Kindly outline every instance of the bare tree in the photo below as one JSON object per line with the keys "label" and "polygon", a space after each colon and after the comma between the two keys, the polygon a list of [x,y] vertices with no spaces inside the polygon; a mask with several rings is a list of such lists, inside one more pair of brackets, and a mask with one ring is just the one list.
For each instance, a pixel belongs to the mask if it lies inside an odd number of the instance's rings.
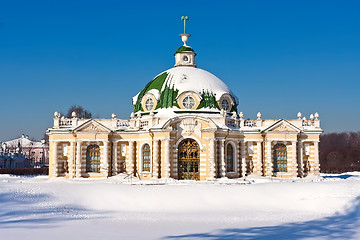
{"label": "bare tree", "polygon": [[320,164],[322,172],[331,173],[338,173],[350,171],[360,171],[360,132],[343,132],[341,133],[333,133],[325,134],[320,136]]}
{"label": "bare tree", "polygon": [[72,116],[72,112],[75,112],[78,118],[81,118],[88,119],[92,117],[92,113],[90,111],[86,110],[81,106],[76,105],[72,105],[68,110],[67,114],[64,116],[67,118],[71,118]]}

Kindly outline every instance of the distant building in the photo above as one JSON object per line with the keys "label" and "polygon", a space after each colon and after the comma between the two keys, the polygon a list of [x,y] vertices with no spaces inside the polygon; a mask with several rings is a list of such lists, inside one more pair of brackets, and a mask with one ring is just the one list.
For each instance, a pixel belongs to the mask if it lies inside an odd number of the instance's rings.
{"label": "distant building", "polygon": [[31,159],[26,158],[25,156],[20,153],[13,153],[6,151],[1,150],[0,153],[0,169],[7,168],[30,168],[31,166]]}
{"label": "distant building", "polygon": [[[20,158],[29,159],[30,166],[37,167],[48,166],[49,159],[48,156],[48,152],[49,148],[45,141],[43,140],[39,142],[30,140],[28,136],[23,135],[19,138],[14,139],[2,143],[2,148],[1,155],[3,158],[8,157],[12,157],[14,156]],[[10,167],[13,167],[17,164],[14,163],[15,165]]]}

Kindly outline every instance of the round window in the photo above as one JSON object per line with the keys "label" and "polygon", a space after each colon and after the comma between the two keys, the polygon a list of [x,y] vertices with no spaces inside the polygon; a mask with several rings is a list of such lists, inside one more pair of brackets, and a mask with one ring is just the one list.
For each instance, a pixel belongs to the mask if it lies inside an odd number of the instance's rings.
{"label": "round window", "polygon": [[188,56],[183,56],[183,61],[186,62],[188,61]]}
{"label": "round window", "polygon": [[228,99],[224,98],[221,103],[222,109],[228,111],[230,106]]}
{"label": "round window", "polygon": [[153,110],[154,104],[154,100],[150,97],[146,99],[145,103],[145,107],[147,111],[149,111]]}
{"label": "round window", "polygon": [[182,102],[183,106],[187,109],[192,109],[195,105],[195,100],[194,98],[190,96],[186,96],[183,100]]}

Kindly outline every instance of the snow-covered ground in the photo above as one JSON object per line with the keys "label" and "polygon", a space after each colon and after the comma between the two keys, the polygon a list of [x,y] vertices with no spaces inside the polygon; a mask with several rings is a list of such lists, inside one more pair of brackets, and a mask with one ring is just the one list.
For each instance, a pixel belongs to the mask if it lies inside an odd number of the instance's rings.
{"label": "snow-covered ground", "polygon": [[124,179],[124,175],[103,179],[80,179],[76,180],[60,179],[50,180],[46,177],[19,177],[0,174],[0,239],[145,239],[360,239],[360,172],[354,172],[338,175],[324,175],[318,178],[295,179],[285,180],[256,177],[250,177],[246,181],[225,179],[209,182],[195,182],[168,180],[152,180]]}

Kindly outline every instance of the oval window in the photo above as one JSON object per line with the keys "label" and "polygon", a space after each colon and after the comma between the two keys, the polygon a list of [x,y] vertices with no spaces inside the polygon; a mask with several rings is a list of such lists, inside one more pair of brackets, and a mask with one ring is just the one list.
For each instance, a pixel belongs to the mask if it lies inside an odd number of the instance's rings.
{"label": "oval window", "polygon": [[183,56],[183,61],[186,62],[188,61],[188,56]]}
{"label": "oval window", "polygon": [[154,104],[154,100],[150,97],[146,99],[145,103],[145,107],[147,111],[149,111],[153,110]]}
{"label": "oval window", "polygon": [[224,98],[221,103],[222,109],[228,111],[230,106],[228,99]]}
{"label": "oval window", "polygon": [[184,108],[188,109],[192,109],[195,105],[195,100],[194,98],[190,96],[186,96],[183,100],[182,103],[184,107]]}

